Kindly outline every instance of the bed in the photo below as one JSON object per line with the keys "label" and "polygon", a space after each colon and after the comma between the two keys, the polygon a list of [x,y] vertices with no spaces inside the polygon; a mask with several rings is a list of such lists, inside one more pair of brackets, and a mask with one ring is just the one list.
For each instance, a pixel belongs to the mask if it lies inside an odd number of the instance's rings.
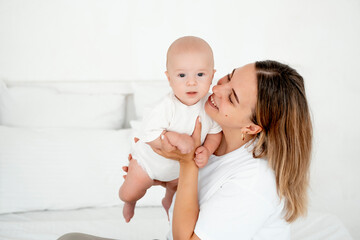
{"label": "bed", "polygon": [[[62,234],[70,232],[81,232],[116,239],[132,239],[136,240],[151,239],[165,239],[168,231],[168,221],[164,210],[160,207],[140,207],[136,209],[136,213],[134,219],[128,224],[123,220],[121,206],[115,206],[113,207],[100,207],[61,211],[41,211],[22,213],[15,213],[4,215],[0,217],[0,238],[4,240],[44,240],[55,239]],[[351,239],[349,233],[339,220],[335,216],[327,214],[312,212],[306,219],[302,219],[293,224],[291,230],[293,240],[342,240]]]}
{"label": "bed", "polygon": [[[117,195],[117,191],[123,180],[121,167],[127,164],[127,156],[130,150],[132,138],[137,135],[140,121],[145,112],[170,90],[166,81],[126,81],[118,82],[0,82],[0,240],[34,240],[57,239],[60,235],[70,232],[80,232],[118,239],[165,239],[168,231],[168,219],[160,203],[165,190],[160,187],[153,187],[138,203],[132,223],[126,224],[122,216],[122,204]],[[347,229],[334,214],[310,211],[307,217],[298,220],[291,225],[292,239],[317,240],[327,239],[340,240],[352,239]]]}

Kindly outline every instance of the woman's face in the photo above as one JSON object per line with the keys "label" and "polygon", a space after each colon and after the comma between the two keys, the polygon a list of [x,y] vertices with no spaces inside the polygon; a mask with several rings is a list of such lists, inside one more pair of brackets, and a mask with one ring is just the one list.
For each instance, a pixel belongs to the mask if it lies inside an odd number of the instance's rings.
{"label": "woman's face", "polygon": [[205,105],[205,109],[208,115],[218,123],[223,128],[241,128],[246,127],[252,123],[251,119],[257,100],[257,82],[255,68],[255,64],[249,64],[240,68],[234,69],[232,73],[222,78],[218,81],[217,85],[213,87],[213,93],[209,98]]}

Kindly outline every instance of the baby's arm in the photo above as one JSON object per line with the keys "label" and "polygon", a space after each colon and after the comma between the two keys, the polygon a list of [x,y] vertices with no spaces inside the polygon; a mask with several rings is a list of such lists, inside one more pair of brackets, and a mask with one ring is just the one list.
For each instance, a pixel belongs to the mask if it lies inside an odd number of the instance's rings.
{"label": "baby's arm", "polygon": [[222,136],[222,132],[218,132],[220,133],[213,134],[209,134],[207,135],[203,145],[197,148],[195,152],[196,155],[195,160],[196,163],[199,168],[200,168],[204,167],[207,163],[210,156],[211,155],[213,154],[218,147],[221,141]]}
{"label": "baby's arm", "polygon": [[[182,134],[175,132],[173,132],[169,131],[171,132],[166,132],[164,133],[169,141],[171,145],[178,148],[181,152],[181,153],[185,154],[190,152],[193,150],[194,146],[194,141],[191,136],[190,136],[186,134]],[[161,142],[160,135],[158,138],[150,142],[146,142],[153,148],[156,148],[161,149]]]}

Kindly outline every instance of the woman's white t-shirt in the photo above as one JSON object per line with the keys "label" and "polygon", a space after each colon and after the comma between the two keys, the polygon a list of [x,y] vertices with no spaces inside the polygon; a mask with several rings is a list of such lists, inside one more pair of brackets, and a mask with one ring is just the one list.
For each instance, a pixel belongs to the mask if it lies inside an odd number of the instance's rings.
{"label": "woman's white t-shirt", "polygon": [[[248,147],[244,146],[236,150],[222,156],[211,156],[206,166],[199,170],[198,195],[200,210],[194,233],[201,239],[207,240],[236,239],[253,240],[274,239],[281,240],[290,239],[290,229],[289,225],[283,218],[284,201],[280,201],[279,197],[277,193],[274,173],[266,160],[252,158],[252,144]],[[173,203],[169,211],[170,219],[172,219],[173,207],[176,195],[174,196]],[[167,239],[172,239],[171,228]],[[170,229],[173,223],[170,220]]]}

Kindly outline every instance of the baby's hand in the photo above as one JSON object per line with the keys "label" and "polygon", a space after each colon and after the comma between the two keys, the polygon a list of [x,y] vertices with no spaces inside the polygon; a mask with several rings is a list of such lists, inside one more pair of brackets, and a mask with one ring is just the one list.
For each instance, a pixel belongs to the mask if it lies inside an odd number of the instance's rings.
{"label": "baby's hand", "polygon": [[177,138],[177,142],[176,147],[180,150],[182,154],[186,154],[191,152],[192,151],[193,151],[195,143],[192,137],[186,134],[180,134],[178,140]]}
{"label": "baby's hand", "polygon": [[201,146],[197,148],[195,152],[195,161],[196,165],[200,168],[203,168],[207,163],[210,156],[210,152],[209,151],[206,147],[202,146]]}

